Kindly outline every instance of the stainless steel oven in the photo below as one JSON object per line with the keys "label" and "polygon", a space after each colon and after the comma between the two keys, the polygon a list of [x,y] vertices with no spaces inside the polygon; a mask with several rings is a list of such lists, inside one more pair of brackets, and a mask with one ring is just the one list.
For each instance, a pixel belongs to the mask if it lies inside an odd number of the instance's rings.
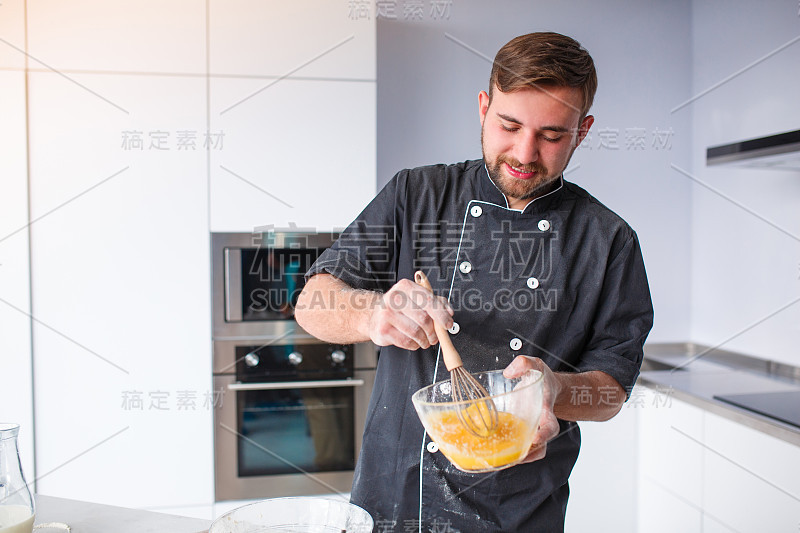
{"label": "stainless steel oven", "polygon": [[212,233],[213,333],[213,356],[214,389],[222,392],[222,400],[215,411],[215,496],[217,501],[345,492],[349,492],[363,431],[367,405],[373,384],[377,356],[374,344],[336,345],[323,342],[306,333],[294,320],[294,305],[303,286],[305,272],[320,253],[334,242],[337,235],[271,231],[251,234]]}

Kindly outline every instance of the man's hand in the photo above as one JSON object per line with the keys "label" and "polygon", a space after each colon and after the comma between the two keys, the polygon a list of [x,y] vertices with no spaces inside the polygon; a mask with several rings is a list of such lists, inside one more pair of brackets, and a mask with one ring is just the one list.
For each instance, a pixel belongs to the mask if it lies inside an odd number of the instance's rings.
{"label": "man's hand", "polygon": [[522,462],[526,463],[542,459],[546,456],[547,443],[559,434],[560,428],[558,420],[555,414],[555,401],[561,391],[561,384],[552,371],[541,359],[527,356],[517,356],[504,371],[504,377],[509,378],[519,377],[531,369],[540,371],[543,375],[543,400],[542,411],[537,432],[528,454]]}
{"label": "man's hand", "polygon": [[[517,356],[504,371],[504,376],[508,378],[518,377],[532,368],[543,373],[543,406],[538,430],[528,455],[523,462],[530,462],[542,459],[545,455],[548,442],[559,435],[559,420],[576,421],[582,420],[603,421],[610,419],[619,412],[626,398],[626,392],[613,377],[602,371],[592,371],[568,373],[554,373],[541,359],[527,356]],[[573,398],[575,389],[589,394],[589,398],[576,403]]]}
{"label": "man's hand", "polygon": [[437,342],[433,325],[435,320],[447,328],[451,327],[453,311],[446,299],[438,296],[408,279],[401,280],[384,294],[377,292],[352,288],[327,272],[311,276],[299,297],[295,310],[295,317],[299,325],[309,333],[320,339],[333,343],[348,344],[371,340],[379,346],[393,345],[410,350],[429,347]]}
{"label": "man's hand", "polygon": [[376,345],[382,346],[391,345],[410,350],[424,349],[436,344],[437,338],[434,329],[434,320],[448,329],[453,325],[453,310],[445,298],[438,296],[409,279],[402,279],[387,292],[379,297],[371,311],[365,332]]}

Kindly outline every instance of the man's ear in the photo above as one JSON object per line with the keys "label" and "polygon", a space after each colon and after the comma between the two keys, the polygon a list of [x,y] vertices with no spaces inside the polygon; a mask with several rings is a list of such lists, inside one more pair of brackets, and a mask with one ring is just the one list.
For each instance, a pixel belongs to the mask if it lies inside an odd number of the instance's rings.
{"label": "man's ear", "polygon": [[479,115],[481,126],[483,126],[487,112],[488,112],[490,98],[486,91],[481,91],[479,94]]}
{"label": "man's ear", "polygon": [[591,115],[587,115],[583,120],[580,125],[577,134],[576,142],[575,146],[577,147],[583,140],[587,135],[594,121],[594,117]]}

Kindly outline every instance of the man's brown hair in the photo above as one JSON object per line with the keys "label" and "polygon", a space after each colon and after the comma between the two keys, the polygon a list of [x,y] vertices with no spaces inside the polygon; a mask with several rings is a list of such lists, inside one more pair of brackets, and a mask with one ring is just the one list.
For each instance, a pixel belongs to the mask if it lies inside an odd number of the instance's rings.
{"label": "man's brown hair", "polygon": [[597,87],[597,78],[594,63],[589,53],[575,40],[564,35],[552,32],[539,32],[520,36],[511,40],[499,50],[495,58],[490,77],[489,93],[490,102],[495,86],[504,93],[528,88],[567,87],[579,88],[583,95],[583,104],[581,110],[581,118],[585,117],[592,104]]}

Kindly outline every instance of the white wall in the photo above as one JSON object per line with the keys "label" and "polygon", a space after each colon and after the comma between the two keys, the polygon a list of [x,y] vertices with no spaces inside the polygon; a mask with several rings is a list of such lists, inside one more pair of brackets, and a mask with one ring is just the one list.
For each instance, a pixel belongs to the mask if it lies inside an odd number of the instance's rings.
{"label": "white wall", "polygon": [[[691,144],[690,113],[670,114],[670,108],[689,97],[691,39],[689,1],[637,3],[618,1],[581,1],[568,4],[508,0],[490,3],[475,0],[451,3],[449,19],[433,18],[427,9],[423,20],[404,20],[400,11],[397,20],[378,19],[378,182],[381,187],[398,170],[423,164],[460,161],[481,157],[477,94],[487,88],[491,62],[497,50],[514,36],[533,31],[557,31],[574,37],[591,52],[598,68],[599,87],[592,112],[596,118],[592,135],[574,155],[568,178],[587,190],[626,219],[639,234],[650,282],[657,317],[650,341],[686,340],[689,334],[688,302],[690,283],[690,183],[676,175],[669,164],[688,165]],[[639,129],[646,134],[644,149],[628,149],[625,138]],[[669,132],[667,150],[653,145],[655,130]],[[617,149],[600,148],[602,131],[616,139]]]}
{"label": "white wall", "polygon": [[[794,43],[705,94],[676,115],[690,110],[693,116],[694,148],[690,172],[699,181],[717,190],[719,195],[679,174],[672,175],[675,182],[692,183],[692,339],[713,346],[731,339],[723,348],[800,366],[800,302],[770,317],[784,306],[800,297],[800,171],[775,171],[705,166],[706,147],[800,129],[800,100],[797,87],[800,80],[800,42]],[[795,0],[739,1],[698,1],[693,3],[693,96],[717,85],[800,35],[800,8]],[[786,234],[763,220],[783,228]],[[737,203],[759,215],[750,214]]]}

